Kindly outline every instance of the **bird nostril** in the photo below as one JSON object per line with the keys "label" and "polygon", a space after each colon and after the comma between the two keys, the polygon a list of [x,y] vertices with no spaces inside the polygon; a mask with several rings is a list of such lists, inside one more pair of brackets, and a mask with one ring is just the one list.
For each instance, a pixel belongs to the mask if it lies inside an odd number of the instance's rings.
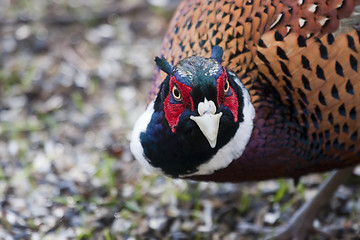
{"label": "bird nostril", "polygon": [[198,112],[200,116],[204,115],[205,114],[215,114],[216,112],[216,108],[215,104],[212,100],[208,101],[205,97],[204,102],[200,102],[198,105]]}

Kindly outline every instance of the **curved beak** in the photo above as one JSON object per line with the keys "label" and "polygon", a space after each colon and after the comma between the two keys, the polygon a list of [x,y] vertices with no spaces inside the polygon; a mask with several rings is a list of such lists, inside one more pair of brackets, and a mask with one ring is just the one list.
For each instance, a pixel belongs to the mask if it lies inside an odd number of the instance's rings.
{"label": "curved beak", "polygon": [[216,107],[213,101],[209,101],[205,98],[204,102],[200,102],[198,106],[198,110],[199,116],[190,116],[190,119],[194,121],[197,124],[209,143],[212,148],[215,148],[217,141],[218,131],[219,127],[220,119],[222,115],[222,112],[215,114],[216,112]]}

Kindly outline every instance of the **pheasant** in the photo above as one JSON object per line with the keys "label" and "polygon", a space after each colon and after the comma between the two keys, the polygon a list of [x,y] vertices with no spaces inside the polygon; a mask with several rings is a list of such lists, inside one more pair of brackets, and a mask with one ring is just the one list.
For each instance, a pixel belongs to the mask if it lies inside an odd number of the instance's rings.
{"label": "pheasant", "polygon": [[147,169],[167,176],[202,181],[230,182],[254,181],[278,178],[298,178],[305,174],[340,169],[321,187],[317,196],[298,211],[287,225],[275,231],[269,238],[280,239],[303,239],[312,228],[312,222],[319,207],[325,204],[328,198],[346,178],[360,160],[360,19],[359,10],[360,0],[272,0],[208,0],[183,0],[174,15],[162,44],[161,56],[154,59],[158,68],[155,72],[148,107],[135,124],[130,145],[133,155]]}

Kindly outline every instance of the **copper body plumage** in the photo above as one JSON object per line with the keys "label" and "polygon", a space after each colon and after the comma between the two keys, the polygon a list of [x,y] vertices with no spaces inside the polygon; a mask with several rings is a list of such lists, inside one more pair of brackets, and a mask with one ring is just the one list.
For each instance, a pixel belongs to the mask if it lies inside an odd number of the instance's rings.
{"label": "copper body plumage", "polygon": [[[224,53],[222,65],[235,72],[249,92],[256,111],[254,122],[254,131],[242,157],[231,163],[227,168],[220,170],[209,176],[192,177],[198,180],[233,181],[256,180],[283,177],[297,177],[312,172],[319,172],[337,168],[342,168],[360,162],[360,29],[359,0],[308,1],[278,0],[271,1],[251,0],[221,1],[183,0],[178,8],[170,24],[162,45],[161,55],[173,64],[191,55],[209,57],[213,46],[218,45],[224,49]],[[151,98],[155,96],[166,74],[156,70],[154,77]]]}

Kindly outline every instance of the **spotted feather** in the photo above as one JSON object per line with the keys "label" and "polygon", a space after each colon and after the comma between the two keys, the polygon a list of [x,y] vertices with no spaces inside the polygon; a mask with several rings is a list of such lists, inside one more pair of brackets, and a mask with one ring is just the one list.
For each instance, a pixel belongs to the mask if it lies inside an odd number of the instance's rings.
{"label": "spotted feather", "polygon": [[[185,0],[181,3],[170,24],[162,45],[161,55],[173,65],[185,58],[194,55],[209,57],[213,46],[218,45],[224,49],[222,65],[235,72],[250,93],[251,100],[255,108],[254,130],[249,143],[241,158],[231,163],[227,168],[205,177],[193,177],[199,179],[226,181],[256,180],[280,177],[294,177],[315,171],[323,171],[360,162],[360,62],[360,34],[357,27],[360,23],[359,12],[360,0],[330,0],[326,1],[310,0],[293,1],[289,0],[231,0],[225,1]],[[156,69],[150,99],[154,98],[166,74]]]}

